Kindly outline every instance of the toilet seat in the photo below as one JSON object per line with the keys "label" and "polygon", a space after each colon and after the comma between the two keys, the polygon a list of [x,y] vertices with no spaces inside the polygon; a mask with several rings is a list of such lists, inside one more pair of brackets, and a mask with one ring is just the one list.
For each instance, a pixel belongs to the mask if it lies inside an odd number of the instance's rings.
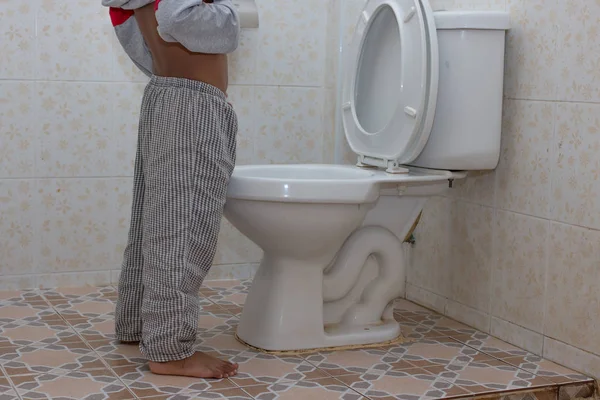
{"label": "toilet seat", "polygon": [[431,131],[436,107],[439,75],[438,46],[434,14],[427,0],[369,0],[360,16],[349,51],[348,60],[343,79],[342,110],[342,119],[345,135],[352,150],[357,153],[361,164],[383,168],[393,173],[407,173],[408,169],[400,167],[414,161],[425,147]]}
{"label": "toilet seat", "polygon": [[353,166],[308,164],[298,164],[294,165],[270,165],[240,166],[236,168],[229,184],[227,197],[230,199],[273,202],[357,204],[367,204],[376,201],[379,196],[379,186],[383,183],[395,184],[399,186],[424,184],[442,182],[452,179],[459,179],[464,177],[463,173],[444,171],[440,171],[411,168],[410,174],[388,174],[383,171],[374,169],[364,169]]}

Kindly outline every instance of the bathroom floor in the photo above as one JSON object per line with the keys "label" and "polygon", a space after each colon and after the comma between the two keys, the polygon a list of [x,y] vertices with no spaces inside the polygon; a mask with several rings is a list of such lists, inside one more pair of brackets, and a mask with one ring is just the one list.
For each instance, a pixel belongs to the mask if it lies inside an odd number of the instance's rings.
{"label": "bathroom floor", "polygon": [[298,356],[275,357],[250,350],[235,341],[234,332],[250,283],[235,281],[212,281],[203,292],[198,349],[232,359],[240,364],[240,374],[232,379],[217,381],[155,376],[150,374],[136,346],[120,346],[113,340],[116,291],[114,287],[12,292],[0,292],[0,400],[17,399],[220,399],[391,399],[424,399],[486,396],[500,398],[512,393],[511,399],[565,400],[591,396],[594,382],[584,376],[406,301],[397,301],[396,315],[410,341],[403,344],[380,348]]}

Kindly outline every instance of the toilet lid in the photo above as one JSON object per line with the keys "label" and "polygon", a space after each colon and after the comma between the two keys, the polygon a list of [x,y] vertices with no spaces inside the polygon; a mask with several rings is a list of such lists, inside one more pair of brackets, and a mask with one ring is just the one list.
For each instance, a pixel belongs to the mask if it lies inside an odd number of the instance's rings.
{"label": "toilet lid", "polygon": [[342,99],[342,119],[346,137],[353,151],[360,155],[362,163],[379,166],[387,166],[389,162],[408,164],[418,157],[428,140],[434,117],[437,97],[439,69],[437,36],[433,13],[428,0],[368,0],[359,20],[349,50],[344,76]]}

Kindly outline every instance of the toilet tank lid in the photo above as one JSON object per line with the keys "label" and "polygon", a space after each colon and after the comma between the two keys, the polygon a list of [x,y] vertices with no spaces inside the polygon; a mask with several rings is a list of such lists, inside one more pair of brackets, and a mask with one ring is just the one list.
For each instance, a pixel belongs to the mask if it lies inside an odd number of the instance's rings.
{"label": "toilet tank lid", "polygon": [[510,13],[501,11],[435,11],[434,13],[436,28],[440,30],[469,29],[488,30],[506,30],[510,29]]}

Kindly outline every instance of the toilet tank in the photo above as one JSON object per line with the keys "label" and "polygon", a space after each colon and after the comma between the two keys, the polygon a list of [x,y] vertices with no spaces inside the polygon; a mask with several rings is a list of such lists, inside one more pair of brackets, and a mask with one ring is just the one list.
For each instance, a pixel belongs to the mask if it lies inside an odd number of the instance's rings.
{"label": "toilet tank", "polygon": [[436,112],[430,137],[424,149],[417,159],[411,164],[418,167],[448,170],[491,170],[496,168],[499,160],[500,152],[506,31],[509,27],[509,13],[490,11],[439,11],[434,13],[439,44],[439,86]]}

